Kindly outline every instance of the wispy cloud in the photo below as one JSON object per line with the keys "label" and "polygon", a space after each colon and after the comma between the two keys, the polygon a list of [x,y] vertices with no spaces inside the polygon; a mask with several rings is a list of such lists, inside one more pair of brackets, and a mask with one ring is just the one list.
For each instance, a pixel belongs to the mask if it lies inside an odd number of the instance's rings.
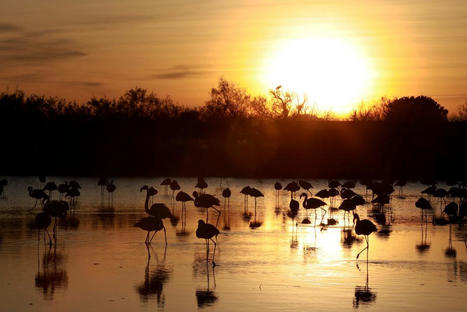
{"label": "wispy cloud", "polygon": [[0,23],[0,33],[7,32],[9,32],[21,30],[21,27],[17,26],[13,24],[5,23]]}
{"label": "wispy cloud", "polygon": [[4,66],[23,64],[42,64],[46,62],[85,56],[87,54],[80,49],[78,43],[72,39],[56,38],[59,32],[51,31],[24,31],[18,26],[8,24],[8,28],[5,24],[2,28],[9,29],[14,33],[3,34],[0,38],[0,64]]}
{"label": "wispy cloud", "polygon": [[208,74],[210,71],[203,70],[196,67],[184,65],[178,65],[172,67],[157,74],[152,75],[148,78],[154,79],[171,80],[176,80],[183,79],[192,78]]}

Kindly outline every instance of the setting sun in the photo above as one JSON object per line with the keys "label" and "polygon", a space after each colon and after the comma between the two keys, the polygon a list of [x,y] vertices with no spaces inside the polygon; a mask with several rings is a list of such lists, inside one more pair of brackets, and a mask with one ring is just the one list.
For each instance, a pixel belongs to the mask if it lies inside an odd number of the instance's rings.
{"label": "setting sun", "polygon": [[331,111],[338,114],[348,113],[353,107],[367,95],[371,88],[371,81],[374,74],[373,69],[364,53],[349,41],[338,38],[325,38],[314,37],[282,41],[276,50],[271,52],[264,62],[263,75],[262,79],[265,85],[274,86],[281,85],[286,89],[293,90],[299,94],[307,96],[309,105],[314,105],[319,111]]}

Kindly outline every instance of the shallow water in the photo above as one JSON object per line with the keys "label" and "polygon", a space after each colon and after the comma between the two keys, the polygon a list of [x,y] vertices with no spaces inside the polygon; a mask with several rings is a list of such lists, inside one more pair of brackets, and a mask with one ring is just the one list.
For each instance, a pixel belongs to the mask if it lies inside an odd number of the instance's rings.
{"label": "shallow water", "polygon": [[[83,188],[76,209],[59,225],[57,244],[50,249],[29,225],[40,208],[30,211],[35,202],[27,194],[27,186],[40,187],[37,177],[23,178],[8,177],[9,184],[5,190],[7,198],[0,201],[0,311],[191,311],[197,309],[223,311],[344,311],[354,309],[377,311],[465,311],[467,307],[467,249],[464,243],[465,227],[420,225],[420,212],[413,206],[424,186],[413,183],[403,189],[404,198],[393,197],[390,207],[385,209],[385,226],[378,225],[378,229],[384,231],[370,236],[370,250],[367,263],[365,252],[357,263],[355,256],[365,245],[364,240],[344,239],[342,212],[333,214],[340,224],[326,228],[299,224],[295,234],[292,220],[285,215],[290,195],[281,191],[280,210],[276,209],[274,180],[223,179],[222,187],[230,186],[232,192],[227,219],[221,216],[215,270],[206,261],[206,246],[204,241],[196,238],[197,219],[205,218],[205,211],[195,208],[192,201],[187,204],[187,235],[180,235],[181,221],[175,227],[166,219],[168,245],[165,250],[163,233],[157,233],[150,249],[144,243],[146,232],[132,226],[144,213],[145,194],[138,190],[144,184],[156,185],[159,192],[153,202],[164,202],[172,208],[170,192],[158,185],[163,178],[114,179],[117,187],[112,205],[101,194],[94,178],[77,178]],[[260,228],[250,229],[249,223],[242,218],[243,196],[239,192],[244,185],[256,186],[266,196],[257,200],[257,221],[262,222]],[[221,198],[220,178],[210,178],[208,192]],[[192,193],[196,179],[180,178],[179,183],[184,191]],[[361,218],[376,216],[372,204],[357,208]],[[327,180],[310,180],[316,191],[326,187]],[[49,177],[48,180],[60,183],[70,179]],[[365,195],[365,188],[359,184],[354,191]],[[250,198],[248,211],[254,211],[254,201]],[[180,215],[180,203],[175,203],[174,212]],[[215,223],[216,215],[211,212],[208,220]],[[436,213],[439,209],[437,200],[432,200]],[[228,220],[231,230],[221,230]],[[452,248],[448,249],[450,229],[452,237]],[[298,220],[302,220],[305,212],[301,208]]]}

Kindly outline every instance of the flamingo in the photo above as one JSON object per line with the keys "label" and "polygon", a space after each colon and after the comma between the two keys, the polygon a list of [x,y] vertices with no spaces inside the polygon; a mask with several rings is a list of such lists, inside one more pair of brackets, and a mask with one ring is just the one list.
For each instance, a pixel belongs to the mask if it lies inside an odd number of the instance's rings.
{"label": "flamingo", "polygon": [[[138,227],[142,229],[143,230],[147,231],[147,235],[145,240],[145,244],[149,245],[157,232],[163,229],[164,230],[165,238],[165,246],[167,246],[167,241],[166,230],[161,219],[153,216],[147,216],[149,217],[144,217],[137,221],[134,225],[134,227]],[[150,232],[152,232],[153,230],[154,232],[151,238],[149,239]]]}
{"label": "flamingo", "polygon": [[220,206],[220,201],[215,196],[208,194],[198,194],[197,192],[193,192],[195,199],[194,203],[196,207],[206,208],[206,222],[208,222],[209,210],[208,212],[209,208],[210,208],[214,209],[218,214],[217,220],[216,223],[216,227],[217,227],[220,215],[221,215],[221,211],[214,207],[215,206]]}
{"label": "flamingo", "polygon": [[41,205],[43,205],[45,201],[49,199],[49,196],[41,189],[34,189],[30,186],[29,185],[28,190],[29,196],[35,199],[36,200],[33,208],[31,209],[33,209],[36,207],[38,199],[39,200],[41,201]]}
{"label": "flamingo", "polygon": [[64,181],[66,182],[58,185],[59,198],[61,200],[63,198],[63,194],[66,194],[69,188],[68,182]]}
{"label": "flamingo", "polygon": [[49,200],[44,204],[43,211],[52,217],[54,217],[53,236],[55,239],[57,236],[57,218],[61,218],[65,216],[66,216],[68,209],[69,211],[69,206],[67,202],[65,201],[51,200]]}
{"label": "flamingo", "polygon": [[285,186],[284,190],[289,191],[291,194],[291,199],[295,198],[294,197],[294,193],[300,189],[300,186],[294,181],[292,181]]}
{"label": "flamingo", "polygon": [[274,187],[276,191],[276,207],[279,207],[280,195],[280,190],[282,190],[282,186],[280,182],[276,182],[274,185]]}
{"label": "flamingo", "polygon": [[103,200],[104,196],[104,190],[106,187],[108,183],[108,182],[107,178],[103,177],[99,178],[99,179],[97,183],[98,187],[99,185],[101,189],[101,200]]}
{"label": "flamingo", "polygon": [[[112,180],[107,184],[106,188],[108,193],[108,197],[109,203],[112,203],[113,205],[113,194],[116,189],[116,187],[113,182],[113,180]],[[71,180],[70,182],[70,187],[71,185]]]}
{"label": "flamingo", "polygon": [[171,183],[171,179],[169,178],[165,178],[160,184],[160,185],[164,185],[165,187],[165,192],[167,195],[168,187]]}
{"label": "flamingo", "polygon": [[346,182],[342,184],[342,187],[349,189],[355,188],[356,184],[355,181],[346,181]]}
{"label": "flamingo", "polygon": [[182,234],[187,233],[185,232],[186,222],[186,202],[189,201],[194,201],[194,200],[191,196],[186,193],[182,191],[181,191],[177,193],[176,197],[176,201],[178,201],[182,203]]}
{"label": "flamingo", "polygon": [[356,221],[355,227],[355,231],[357,235],[364,235],[367,244],[365,248],[363,249],[357,254],[356,259],[358,259],[360,254],[365,250],[367,250],[367,256],[368,258],[369,242],[369,235],[374,232],[378,232],[375,224],[369,220],[367,219],[360,220],[359,214],[355,213],[354,214],[354,221]]}
{"label": "flamingo", "polygon": [[[310,209],[314,209],[315,211],[315,226],[316,224],[316,220],[317,216],[316,213],[316,209],[319,208],[323,210],[324,211],[324,215],[322,217],[321,222],[321,224],[323,219],[326,214],[326,210],[321,207],[326,205],[326,203],[325,202],[319,199],[315,198],[308,198],[308,194],[304,192],[300,196],[300,198],[304,197],[303,204],[302,202],[303,207],[307,210]],[[307,224],[311,223],[308,218],[308,222],[306,222],[307,218],[301,222]]]}
{"label": "flamingo", "polygon": [[[295,221],[295,219],[297,216],[299,208],[299,203],[297,200],[291,199],[290,203],[289,204],[289,209],[287,212],[287,216],[292,219],[293,224],[292,233],[291,248],[295,248],[297,245],[298,244],[297,239],[296,227],[297,225]],[[294,231],[295,233],[295,238],[294,235]]]}
{"label": "flamingo", "polygon": [[255,208],[254,221],[250,223],[250,228],[256,228],[260,226],[261,226],[262,222],[260,222],[256,221],[257,209],[256,210],[257,204],[257,197],[264,197],[264,196],[259,190],[255,188],[251,188],[250,193],[251,196],[255,198]]}
{"label": "flamingo", "polygon": [[[51,222],[51,218],[49,214],[44,212],[43,212],[36,214],[34,226],[38,229],[38,236],[40,239],[40,235],[39,230],[44,230],[47,234],[49,238],[49,246],[52,246],[52,240],[50,235],[48,231],[48,227],[50,226]],[[45,240],[45,235],[44,238]]]}
{"label": "flamingo", "polygon": [[214,225],[203,222],[205,221],[201,219],[199,220],[198,221],[198,227],[196,231],[196,236],[201,239],[205,239],[206,241],[207,248],[209,248],[209,240],[213,241],[214,247],[212,265],[214,267],[216,266],[215,259],[215,255],[217,244],[217,238],[220,232],[219,231]]}
{"label": "flamingo", "polygon": [[308,192],[310,193],[310,197],[312,195],[310,189],[314,187],[307,181],[305,180],[299,180],[299,182],[298,182],[300,186]]}
{"label": "flamingo", "polygon": [[244,195],[244,208],[243,217],[248,220],[250,219],[252,214],[249,212],[248,211],[248,197],[250,194],[251,189],[250,186],[246,186],[241,189],[240,193]]}
{"label": "flamingo", "polygon": [[48,182],[43,188],[44,191],[48,191],[49,192],[48,196],[50,197],[48,198],[51,198],[52,192],[58,189],[57,184],[56,186],[55,182]]}
{"label": "flamingo", "polygon": [[229,218],[230,220],[229,209],[230,204],[231,190],[228,188],[227,188],[222,191],[222,195],[224,198],[224,225],[223,230],[230,230],[230,225]]}
{"label": "flamingo", "polygon": [[204,189],[208,187],[208,185],[204,179],[203,177],[199,176],[198,178],[197,185],[196,183],[195,188],[198,188],[200,193],[202,193]]}

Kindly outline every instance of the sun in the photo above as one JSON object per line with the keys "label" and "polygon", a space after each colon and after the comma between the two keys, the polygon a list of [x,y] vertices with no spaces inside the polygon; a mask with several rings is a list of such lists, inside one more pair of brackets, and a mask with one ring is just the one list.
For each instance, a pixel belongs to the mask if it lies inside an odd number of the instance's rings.
{"label": "sun", "polygon": [[284,88],[308,97],[308,105],[312,105],[321,112],[326,112],[330,111],[339,115],[344,115],[350,112],[370,91],[373,72],[368,58],[356,45],[345,39],[339,38],[324,38],[314,37],[281,41],[264,61],[261,79],[266,87],[270,88],[280,85]]}

